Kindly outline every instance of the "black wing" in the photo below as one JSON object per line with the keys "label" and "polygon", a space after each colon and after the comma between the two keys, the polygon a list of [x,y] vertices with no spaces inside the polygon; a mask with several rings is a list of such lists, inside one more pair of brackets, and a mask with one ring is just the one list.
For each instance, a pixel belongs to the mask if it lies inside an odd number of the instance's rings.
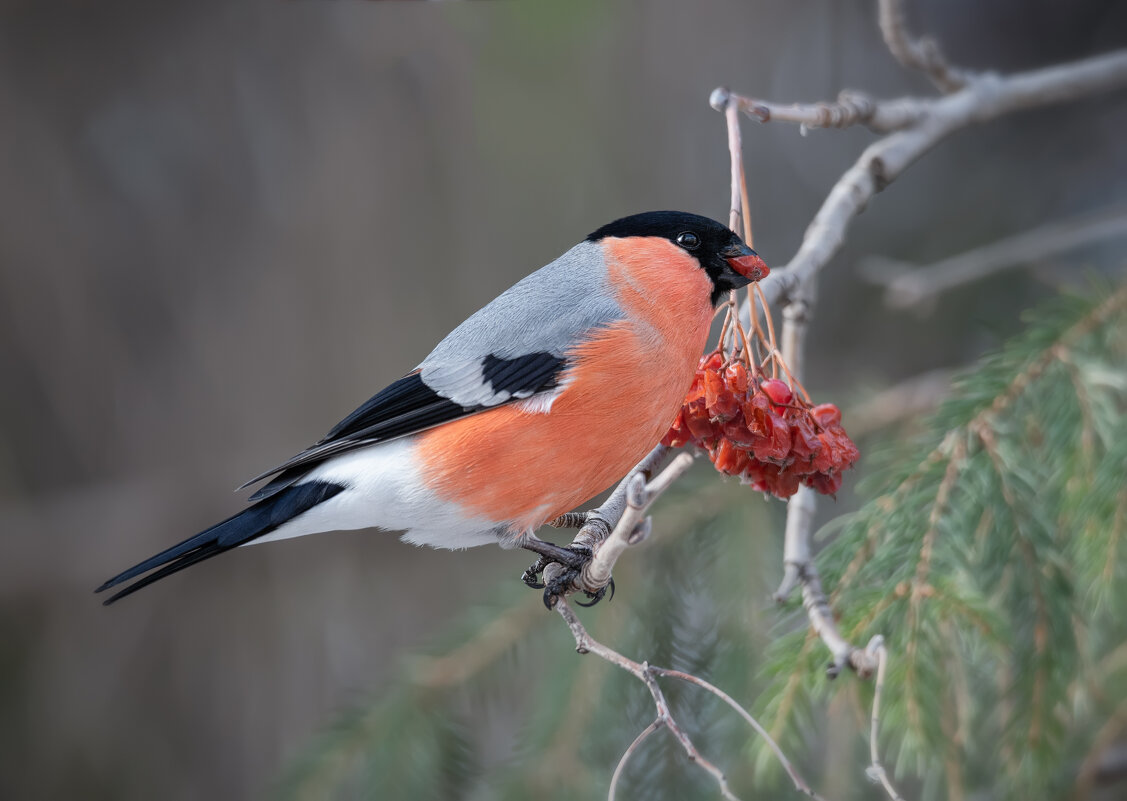
{"label": "black wing", "polygon": [[[316,466],[333,456],[355,449],[408,435],[494,407],[490,405],[464,406],[435,392],[417,371],[398,380],[378,393],[336,425],[322,440],[279,466],[261,474],[245,484],[240,489],[276,474],[275,478],[255,492],[248,500],[255,501],[267,498],[292,485]],[[566,365],[566,359],[549,353],[534,353],[509,359],[487,356],[482,363],[484,377],[494,391],[512,393],[501,405],[555,387]]]}

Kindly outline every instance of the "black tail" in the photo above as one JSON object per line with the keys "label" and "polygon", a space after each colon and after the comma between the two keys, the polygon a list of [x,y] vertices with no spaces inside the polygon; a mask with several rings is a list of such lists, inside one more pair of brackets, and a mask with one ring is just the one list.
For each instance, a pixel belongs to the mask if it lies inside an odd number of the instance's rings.
{"label": "black tail", "polygon": [[152,583],[197,563],[249,542],[274,530],[284,523],[344,490],[344,486],[326,482],[308,482],[289,487],[265,500],[258,502],[236,515],[136,565],[105,582],[94,592],[101,592],[159,567],[163,567],[133,583],[103,602],[108,605]]}

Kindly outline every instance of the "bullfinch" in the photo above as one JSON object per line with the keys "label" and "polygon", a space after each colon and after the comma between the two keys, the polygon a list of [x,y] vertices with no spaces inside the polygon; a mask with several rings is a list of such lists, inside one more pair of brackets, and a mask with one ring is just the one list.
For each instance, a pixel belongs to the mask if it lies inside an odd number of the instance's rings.
{"label": "bullfinch", "polygon": [[684,212],[656,211],[625,217],[600,228],[552,262],[524,278],[455,328],[413,371],[383,389],[331,429],[322,440],[243,486],[270,479],[249,497],[250,507],[105,581],[99,592],[138,578],[105,601],[106,605],[173,573],[237,547],[327,531],[372,528],[400,531],[405,542],[459,550],[492,542],[539,553],[538,569],[555,560],[566,570],[545,592],[546,604],[563,591],[590,553],[554,545],[535,537],[537,527],[578,506],[620,480],[663,437],[677,413],[705,347],[715,310],[731,291],[767,275],[768,267],[733,231],[712,219]]}

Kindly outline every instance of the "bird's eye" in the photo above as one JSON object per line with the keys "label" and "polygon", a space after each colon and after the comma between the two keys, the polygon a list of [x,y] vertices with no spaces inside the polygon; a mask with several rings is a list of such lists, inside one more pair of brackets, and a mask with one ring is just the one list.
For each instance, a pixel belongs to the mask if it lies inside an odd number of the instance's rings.
{"label": "bird's eye", "polygon": [[676,240],[677,244],[686,249],[691,250],[696,249],[700,244],[699,238],[695,233],[689,232],[683,232],[677,236]]}

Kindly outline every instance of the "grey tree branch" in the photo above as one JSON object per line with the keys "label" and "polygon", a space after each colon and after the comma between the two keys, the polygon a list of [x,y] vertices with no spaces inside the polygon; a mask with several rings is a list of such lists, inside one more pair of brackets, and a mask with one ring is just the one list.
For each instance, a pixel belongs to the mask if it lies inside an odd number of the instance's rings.
{"label": "grey tree branch", "polygon": [[931,303],[937,295],[963,285],[978,281],[1009,268],[1025,265],[1102,240],[1127,235],[1127,207],[1121,206],[1083,217],[1050,223],[942,260],[926,267],[913,268],[902,262],[871,258],[861,265],[862,275],[871,281],[885,286],[885,304],[894,309],[919,309]]}
{"label": "grey tree branch", "polygon": [[[788,501],[784,543],[784,576],[774,598],[780,602],[785,601],[795,587],[801,587],[804,606],[813,629],[830,651],[833,658],[826,674],[833,679],[847,666],[864,678],[870,676],[877,667],[874,656],[852,645],[839,633],[814,560],[812,546],[816,505],[815,493],[810,487],[802,486]],[[794,292],[783,313],[782,352],[793,376],[799,380],[803,377],[805,343],[814,303],[814,283],[817,278],[814,274]]]}
{"label": "grey tree branch", "polygon": [[601,588],[609,583],[614,566],[624,550],[628,547],[642,542],[650,533],[650,520],[646,515],[649,506],[682,475],[692,466],[694,456],[684,452],[677,455],[669,465],[657,476],[647,483],[643,472],[634,472],[627,481],[625,495],[626,507],[610,536],[597,547],[592,558],[584,567],[577,581],[582,588]]}
{"label": "grey tree branch", "polygon": [[941,92],[949,93],[960,89],[974,78],[970,74],[951,66],[943,55],[937,42],[932,37],[913,38],[907,27],[903,0],[879,0],[878,20],[884,41],[892,54],[903,66],[924,72]]}
{"label": "grey tree branch", "polygon": [[[842,247],[850,224],[876,194],[902,174],[914,162],[953,133],[971,125],[986,122],[1014,112],[1069,101],[1127,87],[1127,52],[1123,50],[1074,62],[1006,76],[985,73],[967,77],[967,84],[957,92],[935,99],[879,101],[873,117],[877,120],[888,102],[901,109],[913,108],[917,118],[867,147],[857,161],[836,183],[808,228],[798,251],[785,267],[774,269],[760,284],[769,303],[789,297],[803,281],[822,269]],[[722,95],[741,103],[759,103],[726,93]],[[768,119],[782,119],[776,114]]]}
{"label": "grey tree branch", "polygon": [[851,90],[842,91],[835,102],[820,102],[809,104],[778,104],[764,100],[735,94],[724,88],[717,88],[710,97],[710,105],[719,110],[725,110],[731,105],[761,123],[773,121],[795,123],[806,129],[823,128],[845,128],[862,125],[877,133],[887,133],[905,128],[915,123],[926,114],[929,101],[912,98],[878,101],[863,93]]}
{"label": "grey tree branch", "polygon": [[[732,231],[738,231],[741,219],[747,219],[748,210],[744,207],[743,196],[741,188],[744,184],[744,175],[742,163],[742,140],[740,132],[738,109],[730,106],[723,110],[725,114],[728,134],[731,175],[731,191],[729,227]],[[714,101],[712,106],[717,107]]]}

